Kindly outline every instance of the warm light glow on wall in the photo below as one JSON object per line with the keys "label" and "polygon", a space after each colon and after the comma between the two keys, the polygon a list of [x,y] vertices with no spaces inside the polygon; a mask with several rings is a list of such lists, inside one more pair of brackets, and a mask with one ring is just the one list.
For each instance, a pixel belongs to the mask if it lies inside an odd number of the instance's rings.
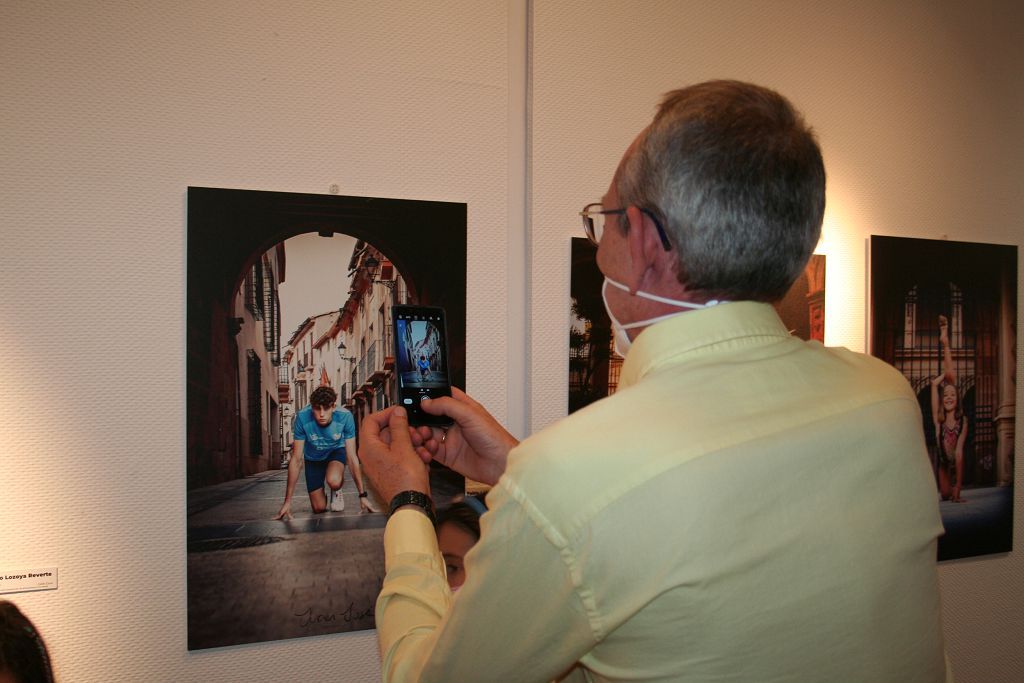
{"label": "warm light glow on wall", "polygon": [[865,230],[860,227],[849,209],[850,203],[845,201],[841,193],[830,187],[821,238],[815,252],[826,256],[825,344],[831,346],[844,346],[857,351],[865,351],[866,308],[866,251]]}

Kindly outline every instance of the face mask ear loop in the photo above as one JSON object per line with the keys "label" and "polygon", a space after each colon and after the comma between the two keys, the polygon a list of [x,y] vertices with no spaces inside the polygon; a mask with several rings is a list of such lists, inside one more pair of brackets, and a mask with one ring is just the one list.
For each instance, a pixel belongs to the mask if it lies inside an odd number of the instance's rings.
{"label": "face mask ear loop", "polygon": [[626,286],[606,276],[602,285],[602,300],[613,327],[615,344],[614,351],[623,358],[631,347],[631,340],[625,330],[648,326],[679,315],[685,311],[675,312],[649,319],[623,324],[613,315],[607,301],[606,290],[607,285],[610,284],[632,295],[684,309],[701,309],[711,307],[725,302],[714,300],[699,304],[671,299],[639,290],[635,293],[630,292]]}
{"label": "face mask ear loop", "polygon": [[717,300],[710,300],[704,303],[694,303],[686,301],[677,300],[665,297],[639,290],[633,293],[624,285],[610,278],[605,277],[605,281],[633,296],[639,297],[680,308],[695,309],[701,309],[714,306],[725,302]]}

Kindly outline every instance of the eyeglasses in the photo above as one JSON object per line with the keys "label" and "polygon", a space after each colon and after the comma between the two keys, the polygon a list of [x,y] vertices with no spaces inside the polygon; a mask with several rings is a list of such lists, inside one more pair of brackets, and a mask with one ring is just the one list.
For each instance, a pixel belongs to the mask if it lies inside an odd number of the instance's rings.
{"label": "eyeglasses", "polygon": [[[594,245],[598,245],[605,229],[607,215],[623,215],[627,212],[625,208],[615,209],[604,209],[602,203],[592,203],[585,206],[580,213],[585,233],[588,238]],[[660,222],[652,212],[646,209],[641,209],[642,212],[651,218],[655,225],[662,245],[666,251],[671,250],[671,246],[666,233]]]}

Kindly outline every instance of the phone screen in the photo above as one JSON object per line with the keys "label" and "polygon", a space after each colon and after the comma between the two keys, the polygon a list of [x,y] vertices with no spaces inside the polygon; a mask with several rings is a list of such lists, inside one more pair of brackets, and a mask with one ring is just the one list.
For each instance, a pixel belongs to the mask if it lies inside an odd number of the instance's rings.
{"label": "phone screen", "polygon": [[451,395],[451,390],[448,361],[448,345],[444,309],[436,307],[400,305],[392,307],[398,397],[397,402],[407,409],[410,424],[442,426],[451,424],[451,420],[444,416],[434,416],[422,411],[419,404],[423,397],[433,398]]}

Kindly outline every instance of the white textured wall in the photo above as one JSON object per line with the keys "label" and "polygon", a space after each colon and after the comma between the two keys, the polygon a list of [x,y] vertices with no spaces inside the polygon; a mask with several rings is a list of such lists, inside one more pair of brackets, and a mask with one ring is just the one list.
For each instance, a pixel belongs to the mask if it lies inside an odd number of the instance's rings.
{"label": "white textured wall", "polygon": [[[866,240],[870,234],[1020,244],[1024,217],[1024,50],[1024,14],[1018,1],[919,0],[881,1],[756,0],[635,2],[628,0],[535,0],[533,12],[530,315],[532,325],[530,419],[534,430],[565,414],[569,237],[582,235],[576,213],[584,204],[601,199],[624,147],[650,119],[662,92],[713,77],[751,80],[780,90],[796,103],[819,133],[829,176],[827,221],[819,252],[827,255],[826,335],[828,343],[864,351],[866,334]],[[1006,556],[945,563],[940,569],[948,646],[958,680],[981,683],[1024,680],[1024,604],[1019,588],[1024,578],[1022,484],[1015,495],[1017,552]],[[1016,453],[1023,452],[1022,394],[1018,391]]]}
{"label": "white textured wall", "polygon": [[[295,640],[188,654],[185,637],[185,475],[185,192],[188,185],[319,193],[337,183],[342,194],[466,202],[468,209],[469,388],[504,416],[506,410],[508,289],[522,286],[519,272],[509,283],[507,245],[524,243],[522,226],[508,233],[509,158],[509,6],[505,1],[452,0],[380,2],[298,1],[73,2],[0,0],[0,340],[2,463],[0,467],[0,569],[58,566],[60,590],[14,596],[47,634],[62,682],[372,680],[380,678],[373,632]],[[525,42],[518,40],[512,54],[522,55]]]}
{"label": "white textured wall", "polygon": [[[666,89],[711,77],[749,78],[782,90],[803,108],[820,133],[830,174],[829,209],[822,252],[829,255],[828,341],[863,348],[865,314],[864,241],[870,233],[1018,244],[1024,210],[1021,71],[1022,15],[1017,2],[759,2],[535,0],[531,99],[523,98],[525,0],[406,2],[72,2],[0,0],[0,341],[0,424],[6,455],[0,473],[0,568],[60,567],[60,590],[13,596],[45,629],[63,681],[167,681],[375,680],[378,672],[374,634],[342,634],[188,654],[185,649],[184,402],[184,193],[187,185],[320,193],[336,182],[344,194],[458,201],[469,203],[468,388],[516,428],[545,425],[565,413],[568,237],[577,234],[577,208],[601,196],[619,155]],[[1019,554],[947,564],[941,568],[950,652],[961,681],[1007,681],[1020,679],[1024,609],[1018,587],[1024,570]],[[524,167],[525,115],[532,116],[529,176]],[[524,219],[532,223],[529,257],[524,251]],[[526,353],[532,361],[529,391],[523,381]],[[520,309],[528,292],[529,328]]]}

